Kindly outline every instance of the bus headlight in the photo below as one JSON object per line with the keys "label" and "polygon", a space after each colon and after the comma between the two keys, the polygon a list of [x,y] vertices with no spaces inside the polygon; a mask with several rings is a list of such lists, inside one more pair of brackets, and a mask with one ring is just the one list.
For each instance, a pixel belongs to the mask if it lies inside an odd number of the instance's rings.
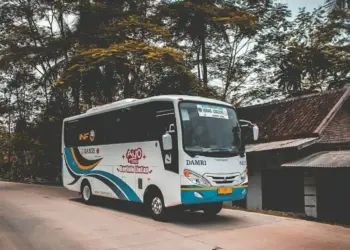
{"label": "bus headlight", "polygon": [[241,179],[242,183],[248,182],[248,169],[245,169],[243,173],[241,175]]}
{"label": "bus headlight", "polygon": [[198,185],[207,186],[211,186],[210,182],[202,176],[189,170],[185,169],[184,172],[184,176],[193,183]]}

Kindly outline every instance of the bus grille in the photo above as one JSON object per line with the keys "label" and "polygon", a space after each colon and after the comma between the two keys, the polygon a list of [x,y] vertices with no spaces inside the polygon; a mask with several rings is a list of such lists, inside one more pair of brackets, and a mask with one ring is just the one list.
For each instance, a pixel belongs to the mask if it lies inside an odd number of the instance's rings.
{"label": "bus grille", "polygon": [[204,175],[208,178],[214,183],[219,185],[220,184],[232,184],[238,182],[240,182],[240,176],[237,172],[237,174],[223,175],[216,175],[210,174]]}

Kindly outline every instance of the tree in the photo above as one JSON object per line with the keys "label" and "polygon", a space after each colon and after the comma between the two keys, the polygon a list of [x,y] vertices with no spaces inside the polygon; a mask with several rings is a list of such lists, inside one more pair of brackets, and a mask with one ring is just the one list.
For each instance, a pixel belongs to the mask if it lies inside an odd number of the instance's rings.
{"label": "tree", "polygon": [[[159,10],[159,14],[174,37],[176,43],[181,43],[190,44],[192,52],[194,51],[196,55],[197,75],[198,79],[203,81],[204,85],[208,85],[208,62],[210,62],[208,52],[211,53],[207,45],[212,41],[214,37],[221,43],[228,42],[227,25],[230,24],[242,25],[243,22],[246,26],[252,23],[254,19],[253,16],[237,7],[234,2],[226,1],[213,1],[209,0],[205,1],[201,0],[186,0],[184,1],[164,1]],[[202,71],[201,73],[200,64],[202,65]]]}
{"label": "tree", "polygon": [[325,3],[325,7],[330,11],[336,10],[339,9],[346,9],[350,8],[350,0],[326,0]]}
{"label": "tree", "polygon": [[205,96],[230,102],[238,106],[275,95],[302,93],[328,88],[339,88],[349,81],[349,13],[336,9],[329,12],[325,8],[311,13],[302,11],[295,20],[289,20],[290,12],[286,6],[275,1],[251,0],[184,0],[180,1],[124,0],[30,0],[3,0],[0,4],[0,117],[0,151],[0,166],[8,178],[57,179],[61,164],[60,154],[62,121],[66,117],[81,113],[85,106],[91,107],[129,97],[141,98],[161,94],[184,94]]}
{"label": "tree", "polygon": [[[131,96],[138,97],[147,94],[148,84],[147,78],[152,75],[152,71],[156,71],[161,68],[164,72],[174,70],[183,74],[189,74],[184,66],[183,57],[183,52],[170,47],[161,47],[156,43],[167,43],[167,31],[161,27],[151,23],[148,19],[132,16],[130,16],[123,19],[114,21],[108,25],[101,25],[98,33],[106,39],[111,38],[111,42],[102,47],[83,46],[76,53],[69,62],[66,71],[56,83],[72,83],[80,81],[88,73],[95,70],[108,70],[107,65],[113,65],[113,73],[115,82],[121,84],[117,87],[123,92],[122,97],[126,98]],[[118,37],[120,41],[113,41],[113,37]]]}
{"label": "tree", "polygon": [[[261,75],[263,75],[261,69],[265,61],[262,55],[268,46],[283,40],[283,31],[289,28],[291,24],[286,20],[290,16],[290,12],[285,4],[274,3],[272,0],[270,3],[253,5],[244,3],[238,7],[255,16],[255,22],[253,26],[244,25],[237,27],[234,23],[227,27],[227,31],[229,43],[221,43],[217,40],[211,45],[214,49],[215,55],[212,60],[213,64],[212,73],[218,81],[222,82],[223,87],[221,99],[229,101],[237,104],[255,97],[263,89]],[[252,82],[260,82],[254,88]],[[260,98],[263,95],[259,94]]]}
{"label": "tree", "polygon": [[311,13],[302,10],[296,18],[293,28],[288,31],[288,39],[285,44],[278,45],[273,52],[268,55],[269,61],[275,63],[276,68],[275,75],[271,82],[278,83],[279,88],[286,92],[294,92],[307,91],[315,89],[336,88],[343,87],[350,77],[348,69],[349,61],[349,28],[347,24],[349,21],[349,13],[344,11],[334,11],[325,16],[325,9],[321,7]]}

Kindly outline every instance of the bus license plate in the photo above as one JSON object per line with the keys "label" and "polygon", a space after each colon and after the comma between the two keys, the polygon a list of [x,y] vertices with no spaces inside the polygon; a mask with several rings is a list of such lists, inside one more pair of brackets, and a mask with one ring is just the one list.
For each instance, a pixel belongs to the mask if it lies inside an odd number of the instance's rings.
{"label": "bus license plate", "polygon": [[223,188],[218,188],[218,194],[232,194],[232,188],[230,187],[221,187]]}

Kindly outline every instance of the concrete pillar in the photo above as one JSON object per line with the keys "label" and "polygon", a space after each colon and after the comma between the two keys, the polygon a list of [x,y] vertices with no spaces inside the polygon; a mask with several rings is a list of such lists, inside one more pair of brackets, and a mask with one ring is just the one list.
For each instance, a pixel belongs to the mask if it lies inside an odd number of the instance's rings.
{"label": "concrete pillar", "polygon": [[251,175],[249,175],[248,185],[247,204],[247,208],[250,209],[262,209],[262,176],[260,171],[258,172],[259,171],[255,172]]}
{"label": "concrete pillar", "polygon": [[304,179],[304,192],[305,210],[305,214],[312,217],[317,218],[317,195],[316,184],[315,179],[313,175],[305,174]]}

